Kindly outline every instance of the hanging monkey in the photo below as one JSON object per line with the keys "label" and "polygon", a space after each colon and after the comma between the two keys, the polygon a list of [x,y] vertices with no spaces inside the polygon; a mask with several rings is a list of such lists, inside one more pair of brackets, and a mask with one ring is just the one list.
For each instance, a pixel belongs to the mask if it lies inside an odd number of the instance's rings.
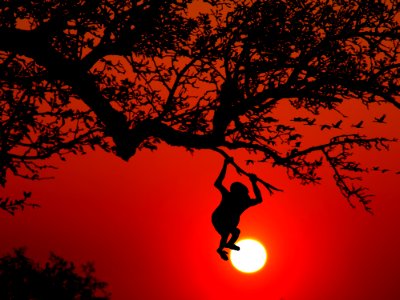
{"label": "hanging monkey", "polygon": [[[228,164],[233,162],[232,157],[225,159],[223,166],[218,177],[215,182],[215,187],[222,193],[222,199],[219,205],[214,211],[212,215],[212,224],[221,237],[220,243],[217,252],[223,260],[228,260],[227,252],[223,248],[228,248],[234,250],[241,250],[235,243],[239,237],[240,231],[238,227],[241,214],[250,207],[262,203],[262,198],[261,193],[257,185],[257,177],[251,173],[249,177],[252,184],[253,190],[256,197],[254,200],[250,198],[248,189],[244,184],[237,182],[232,183],[229,191],[223,185],[223,180],[226,174]],[[229,235],[232,237],[228,240]]]}

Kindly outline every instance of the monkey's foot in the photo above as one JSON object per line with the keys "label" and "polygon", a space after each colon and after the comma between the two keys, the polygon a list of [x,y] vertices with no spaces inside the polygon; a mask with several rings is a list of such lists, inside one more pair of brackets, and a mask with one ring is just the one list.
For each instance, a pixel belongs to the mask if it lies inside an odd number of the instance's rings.
{"label": "monkey's foot", "polygon": [[227,253],[227,252],[221,249],[217,249],[217,253],[219,254],[222,259],[226,261],[229,260]]}
{"label": "monkey's foot", "polygon": [[226,246],[227,248],[238,251],[240,250],[240,247],[236,245],[233,243],[228,243]]}

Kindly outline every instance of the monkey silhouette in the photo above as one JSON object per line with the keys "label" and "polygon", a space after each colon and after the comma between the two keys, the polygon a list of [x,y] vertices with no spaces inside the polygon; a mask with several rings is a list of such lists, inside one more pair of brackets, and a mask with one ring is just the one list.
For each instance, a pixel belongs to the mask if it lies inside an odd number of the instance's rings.
{"label": "monkey silhouette", "polygon": [[233,162],[233,158],[226,158],[219,175],[215,182],[215,186],[221,193],[222,199],[218,206],[214,211],[212,215],[212,223],[215,229],[221,237],[219,246],[217,252],[223,260],[228,260],[228,253],[223,249],[228,248],[237,251],[241,249],[235,244],[240,234],[240,230],[238,227],[241,214],[250,207],[262,203],[262,197],[256,182],[257,178],[254,174],[250,174],[249,177],[252,184],[253,190],[256,197],[254,200],[250,198],[248,189],[244,184],[237,182],[232,183],[229,190],[222,184],[225,177],[228,165]]}

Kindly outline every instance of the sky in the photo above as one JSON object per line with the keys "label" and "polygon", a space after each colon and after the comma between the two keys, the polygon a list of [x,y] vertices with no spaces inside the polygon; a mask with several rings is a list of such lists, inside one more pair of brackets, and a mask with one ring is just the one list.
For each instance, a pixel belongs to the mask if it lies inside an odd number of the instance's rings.
{"label": "sky", "polygon": [[[245,212],[240,222],[241,238],[256,238],[266,247],[268,254],[267,264],[261,271],[247,275],[238,271],[228,262],[221,260],[216,252],[219,239],[211,224],[211,214],[220,201],[220,195],[213,185],[223,162],[222,156],[211,151],[197,151],[192,154],[180,148],[162,145],[158,151],[140,151],[128,162],[98,150],[85,156],[71,156],[67,162],[57,164],[59,169],[52,172],[56,179],[36,182],[10,178],[7,190],[10,194],[26,190],[33,191],[33,200],[41,204],[41,209],[27,209],[13,217],[2,212],[0,219],[0,253],[4,254],[16,247],[26,246],[30,257],[43,261],[50,251],[76,263],[95,262],[97,277],[108,282],[114,300],[131,299],[230,299],[313,300],[360,299],[367,300],[400,298],[398,286],[400,262],[399,219],[400,204],[397,186],[400,178],[393,173],[367,175],[365,182],[376,196],[372,205],[375,215],[367,214],[359,204],[355,210],[349,206],[332,181],[329,170],[323,170],[325,180],[318,186],[303,186],[287,179],[284,171],[254,167],[248,171],[256,172],[260,177],[285,190],[272,196],[262,188],[264,203]],[[398,144],[389,152],[363,154],[369,163],[400,169]],[[229,168],[225,184],[239,180],[250,186],[248,181]],[[393,111],[393,125],[385,126],[385,133],[395,134],[399,128]],[[244,155],[235,155],[236,161],[243,166]]]}
{"label": "sky", "polygon": [[[206,150],[189,153],[183,149],[162,144],[156,152],[146,150],[139,152],[127,162],[100,150],[90,152],[84,156],[70,156],[66,162],[55,162],[59,169],[51,172],[55,179],[35,182],[8,177],[6,193],[17,196],[23,191],[32,191],[34,201],[42,206],[36,209],[29,208],[12,216],[0,211],[0,256],[17,247],[27,246],[27,255],[43,262],[51,251],[69,260],[79,263],[94,261],[96,268],[96,277],[109,283],[113,300],[139,299],[144,300],[172,299],[177,300],[251,299],[256,300],[353,300],[400,299],[400,291],[398,287],[400,263],[399,215],[400,207],[399,176],[394,173],[400,170],[400,146],[397,142],[389,152],[359,152],[358,157],[369,166],[380,165],[393,171],[384,174],[374,173],[366,176],[364,182],[375,196],[372,206],[375,215],[367,214],[360,205],[352,209],[336,187],[329,169],[320,170],[324,179],[321,184],[304,186],[288,179],[284,171],[260,166],[249,166],[245,168],[285,191],[271,196],[262,188],[264,203],[246,211],[240,221],[241,238],[255,238],[267,248],[268,259],[265,267],[257,273],[245,274],[238,271],[228,262],[222,261],[216,252],[220,238],[211,225],[211,214],[220,201],[220,195],[213,185],[224,160],[218,153]],[[370,111],[352,105],[348,107],[352,117],[344,122],[347,127],[361,119],[371,119],[386,112],[389,125],[367,125],[366,133],[372,135],[399,136],[400,113],[390,106],[375,107]],[[239,176],[229,167],[225,185],[237,180],[251,186],[246,178]],[[310,129],[307,138],[310,143],[323,139],[318,129]],[[245,166],[245,154],[229,152],[241,166]],[[296,116],[294,111],[287,109],[282,114],[288,119]],[[337,120],[338,115],[327,115],[325,121],[330,122]]]}

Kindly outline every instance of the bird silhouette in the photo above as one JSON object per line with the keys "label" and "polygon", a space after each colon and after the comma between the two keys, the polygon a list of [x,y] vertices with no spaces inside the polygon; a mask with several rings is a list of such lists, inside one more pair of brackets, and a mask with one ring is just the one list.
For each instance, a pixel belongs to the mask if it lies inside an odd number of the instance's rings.
{"label": "bird silhouette", "polygon": [[332,123],[332,128],[338,129],[342,129],[340,127],[343,121],[344,120],[339,120],[338,122],[334,123]]}
{"label": "bird silhouette", "polygon": [[331,129],[331,126],[327,124],[323,124],[322,126],[321,124],[321,130],[327,129]]}
{"label": "bird silhouette", "polygon": [[296,117],[292,119],[291,120],[291,121],[296,122],[308,122],[309,118]]}
{"label": "bird silhouette", "polygon": [[387,123],[384,121],[386,117],[386,114],[383,114],[382,116],[378,118],[379,117],[375,117],[374,122],[381,123]]}
{"label": "bird silhouette", "polygon": [[363,125],[364,121],[360,121],[360,122],[356,124],[352,124],[352,127],[360,129],[361,128],[363,128]]}
{"label": "bird silhouette", "polygon": [[314,118],[315,119],[311,119],[307,118],[306,122],[305,120],[306,124],[304,125],[311,126],[315,125],[316,119]]}

